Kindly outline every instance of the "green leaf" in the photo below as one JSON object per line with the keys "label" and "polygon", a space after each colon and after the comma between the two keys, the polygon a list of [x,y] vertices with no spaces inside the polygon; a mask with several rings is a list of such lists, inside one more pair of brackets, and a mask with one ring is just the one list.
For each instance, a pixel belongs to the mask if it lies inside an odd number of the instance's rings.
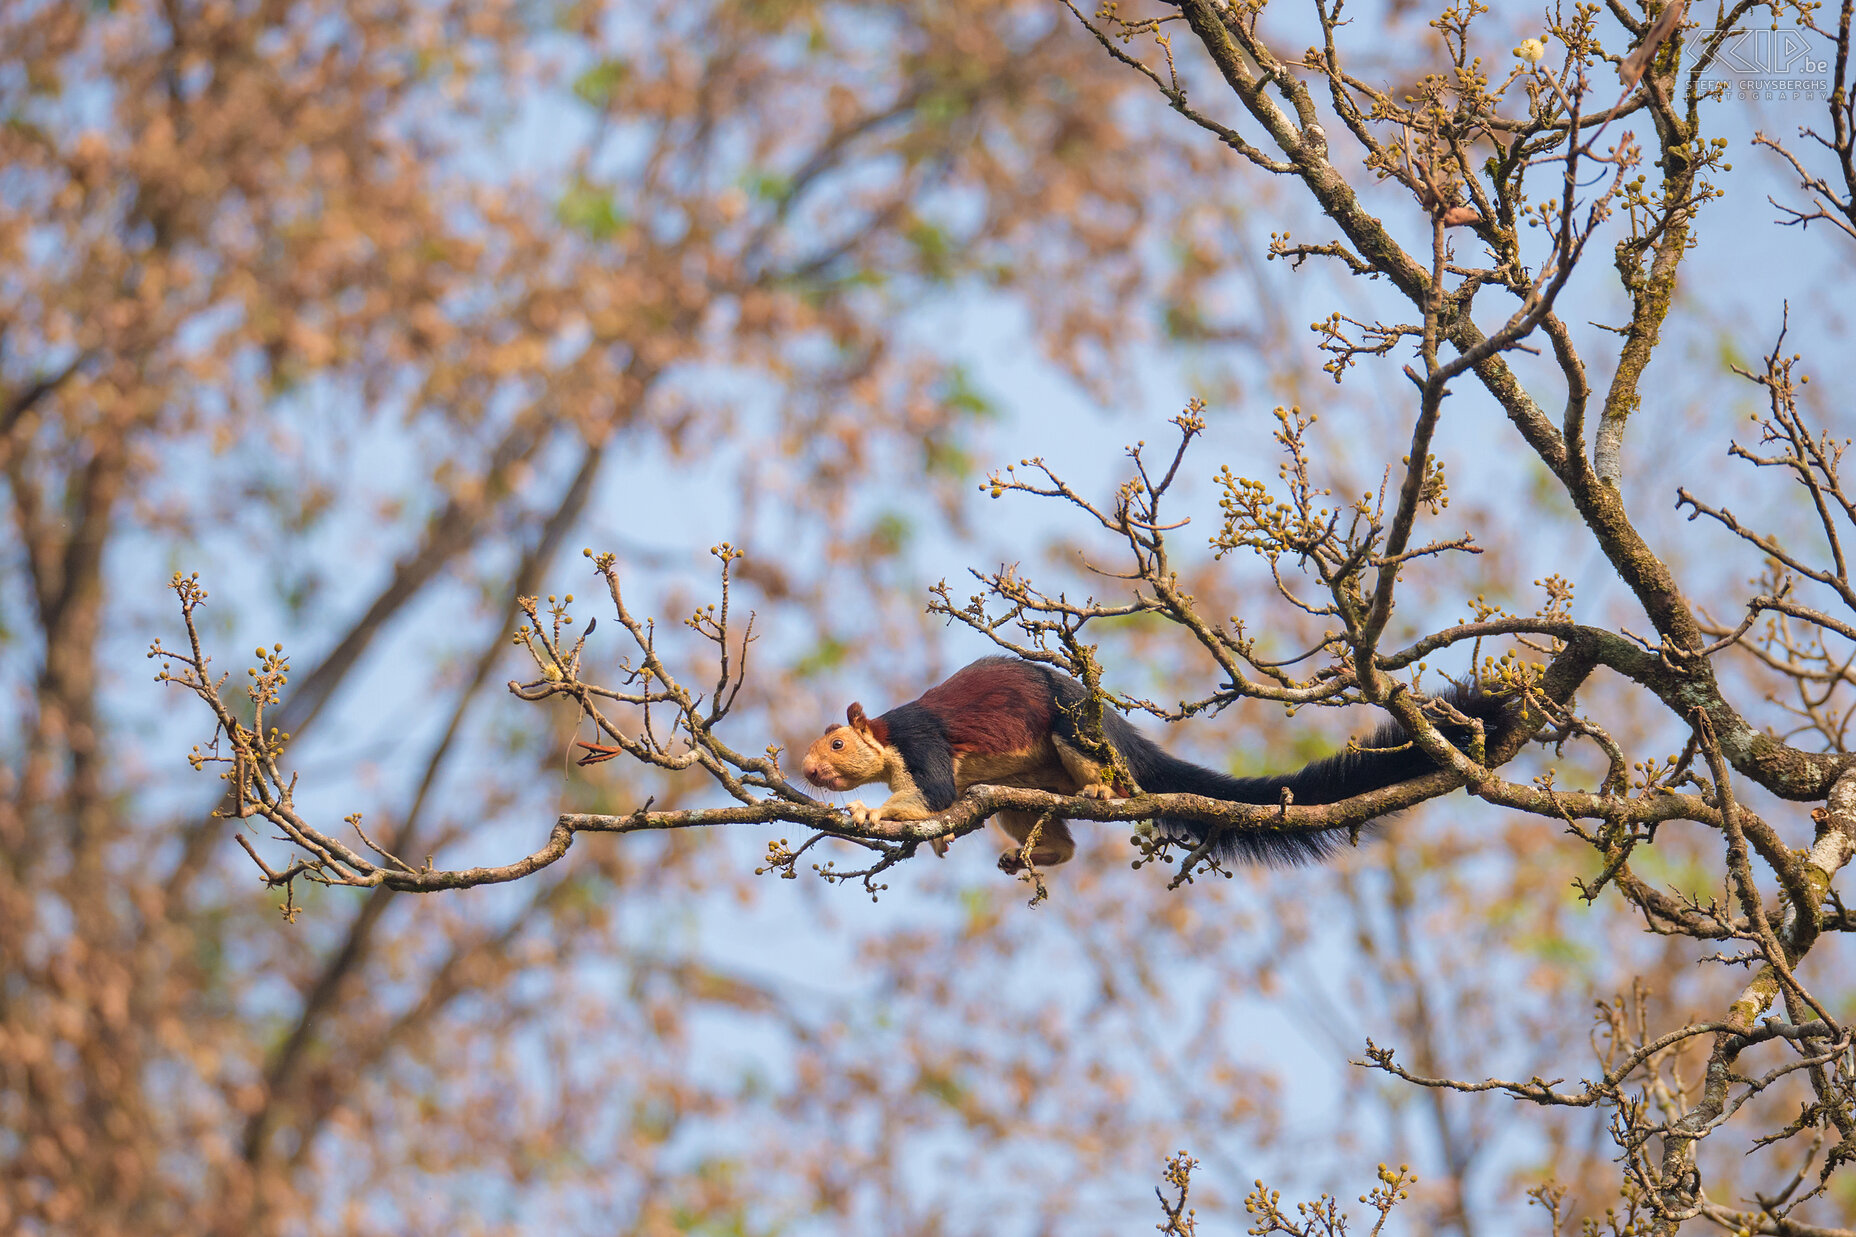
{"label": "green leaf", "polygon": [[609,59],[600,62],[582,73],[572,84],[572,92],[579,98],[593,108],[602,110],[609,106],[616,91],[624,82],[629,75],[629,65],[623,60]]}
{"label": "green leaf", "polygon": [[976,384],[964,366],[956,364],[950,367],[943,381],[940,395],[942,403],[951,410],[965,414],[973,419],[992,420],[998,417],[997,405]]}
{"label": "green leaf", "polygon": [[917,262],[923,274],[936,281],[945,281],[952,276],[954,245],[945,230],[930,221],[917,219],[905,231],[904,238],[916,251]]}
{"label": "green leaf", "polygon": [[761,201],[776,202],[784,200],[792,192],[792,183],[790,177],[768,172],[754,172],[744,178],[742,187],[753,196]]}
{"label": "green leaf", "polygon": [[801,677],[810,677],[831,669],[842,663],[849,652],[849,646],[829,636],[823,636],[813,649],[797,662],[793,671]]}
{"label": "green leaf", "polygon": [[875,522],[870,535],[870,543],[874,552],[885,557],[892,557],[900,553],[907,545],[913,531],[908,519],[894,511],[882,513]]}
{"label": "green leaf", "polygon": [[929,475],[942,476],[958,479],[972,475],[975,467],[972,457],[957,445],[931,437],[924,444],[924,468]]}
{"label": "green leaf", "polygon": [[584,181],[577,180],[565,193],[557,207],[557,216],[563,224],[581,231],[596,240],[605,240],[617,235],[629,227],[629,219],[617,208],[609,194]]}

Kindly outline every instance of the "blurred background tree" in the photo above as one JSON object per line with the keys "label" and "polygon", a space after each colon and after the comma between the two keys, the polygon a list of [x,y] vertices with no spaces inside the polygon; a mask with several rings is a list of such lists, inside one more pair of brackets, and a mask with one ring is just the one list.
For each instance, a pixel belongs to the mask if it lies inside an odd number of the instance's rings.
{"label": "blurred background tree", "polygon": [[[900,869],[883,901],[751,875],[767,838],[710,831],[583,841],[567,861],[513,886],[445,896],[295,888],[284,918],[177,755],[199,735],[187,700],[150,691],[146,638],[173,628],[166,576],[199,570],[215,645],[287,642],[296,665],[277,713],[313,809],[353,813],[395,854],[457,867],[531,850],[555,812],[708,803],[700,781],[565,765],[569,721],[484,691],[520,673],[513,598],[578,586],[581,545],[617,551],[642,612],[682,616],[707,592],[706,547],[740,545],[737,604],[764,620],[738,728],[803,742],[854,697],[899,702],[984,647],[921,614],[935,580],[1003,562],[1074,571],[1073,525],[1019,509],[1002,521],[976,484],[998,464],[1043,453],[1106,492],[1120,440],[1154,436],[1190,393],[1212,399],[1208,452],[1184,497],[1217,520],[1213,465],[1269,459],[1270,403],[1322,408],[1331,474],[1368,491],[1409,435],[1403,377],[1333,388],[1300,324],[1328,315],[1336,284],[1267,264],[1268,236],[1313,213],[1175,113],[1057,4],[237,4],[11,5],[0,19],[0,459],[13,537],[0,564],[0,751],[0,1225],[31,1233],[1145,1231],[1163,1155],[1191,1145],[1199,1223],[1239,1231],[1251,1177],[1353,1193],[1375,1159],[1418,1167],[1408,1231],[1509,1231],[1538,1182],[1593,1183],[1561,1205],[1573,1217],[1616,1201],[1603,1116],[1585,1111],[1515,1126],[1493,1101],[1387,1086],[1345,1064],[1371,1033],[1420,1073],[1465,1077],[1585,1064],[1592,1001],[1645,984],[1663,1004],[1713,1009],[1726,988],[1614,898],[1586,906],[1569,885],[1590,866],[1551,822],[1451,800],[1325,871],[1257,874],[1171,891],[1104,825],[1035,912],[978,845]],[[1640,450],[1674,464],[1726,449],[1725,367],[1762,349],[1789,294],[1807,344],[1843,337],[1847,258],[1819,230],[1753,240],[1685,287]],[[1513,598],[1568,560],[1594,615],[1633,613],[1547,489],[1491,417],[1441,430],[1458,515],[1487,552],[1450,578],[1416,581],[1410,611],[1455,618],[1471,597]],[[1255,772],[1329,750],[1350,727],[1253,701],[1192,722],[1169,741]],[[1104,662],[1127,691],[1195,696],[1210,664],[1138,618],[1104,639]],[[1363,72],[1415,83],[1442,34],[1395,4],[1358,17]],[[1201,554],[1179,566],[1209,614],[1234,614],[1270,579]],[[1749,159],[1727,218],[1763,223],[1790,170]],[[1677,560],[1737,601],[1748,566],[1690,532]],[[1673,838],[1653,874],[1692,889],[1711,879]],[[1649,713],[1618,692],[1608,725],[1665,743]],[[1653,467],[1626,475],[1661,507],[1671,484]]]}

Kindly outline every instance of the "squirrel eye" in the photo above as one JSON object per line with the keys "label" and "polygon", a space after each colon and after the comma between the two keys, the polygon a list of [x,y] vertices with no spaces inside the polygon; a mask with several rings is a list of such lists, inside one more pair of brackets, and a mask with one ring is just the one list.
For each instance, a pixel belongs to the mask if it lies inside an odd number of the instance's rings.
{"label": "squirrel eye", "polygon": [[832,750],[841,750],[844,746],[844,741],[841,739],[837,739],[832,742]]}

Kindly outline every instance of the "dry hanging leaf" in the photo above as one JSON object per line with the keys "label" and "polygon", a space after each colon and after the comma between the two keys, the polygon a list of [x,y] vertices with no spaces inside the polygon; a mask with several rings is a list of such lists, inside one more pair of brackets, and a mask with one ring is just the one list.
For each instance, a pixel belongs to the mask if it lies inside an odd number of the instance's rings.
{"label": "dry hanging leaf", "polygon": [[1668,40],[1680,25],[1686,8],[1686,0],[1674,0],[1663,11],[1638,47],[1619,64],[1619,76],[1627,88],[1634,88],[1642,79],[1650,63],[1663,43]]}

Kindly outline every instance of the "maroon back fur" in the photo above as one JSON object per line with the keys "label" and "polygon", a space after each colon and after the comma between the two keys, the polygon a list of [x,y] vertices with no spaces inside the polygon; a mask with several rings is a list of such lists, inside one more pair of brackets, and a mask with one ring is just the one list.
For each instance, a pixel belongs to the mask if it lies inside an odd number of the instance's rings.
{"label": "maroon back fur", "polygon": [[993,754],[1030,753],[1050,732],[1055,701],[1043,676],[1026,662],[1005,658],[987,658],[973,663],[922,695],[917,703],[941,721],[954,751]]}

